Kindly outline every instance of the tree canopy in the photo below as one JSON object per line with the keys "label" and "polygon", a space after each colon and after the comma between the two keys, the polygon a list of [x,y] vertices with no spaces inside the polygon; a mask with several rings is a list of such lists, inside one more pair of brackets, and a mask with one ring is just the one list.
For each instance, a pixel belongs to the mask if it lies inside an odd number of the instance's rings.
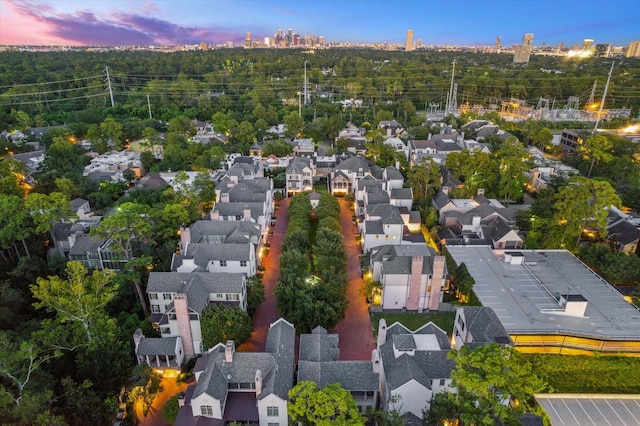
{"label": "tree canopy", "polygon": [[288,412],[291,421],[300,423],[305,426],[326,426],[337,424],[348,426],[365,425],[366,418],[359,414],[356,403],[351,394],[338,383],[330,384],[319,390],[316,383],[309,381],[301,381],[289,391]]}

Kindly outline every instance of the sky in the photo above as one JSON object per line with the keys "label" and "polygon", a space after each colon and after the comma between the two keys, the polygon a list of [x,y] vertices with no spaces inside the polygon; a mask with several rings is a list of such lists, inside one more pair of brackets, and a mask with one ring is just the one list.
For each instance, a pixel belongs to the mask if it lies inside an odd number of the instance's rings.
{"label": "sky", "polygon": [[503,45],[519,44],[524,33],[534,33],[534,45],[582,44],[583,39],[594,39],[594,43],[611,43],[615,46],[626,46],[631,41],[640,40],[640,0],[294,0],[33,0],[0,0],[0,45],[179,45],[200,43],[221,44],[230,41],[241,43],[249,31],[252,39],[262,41],[267,36],[272,37],[280,29],[300,34],[322,35],[329,42],[371,43],[375,42],[404,43],[407,29],[414,30],[414,41],[420,39],[423,45],[494,45],[496,36],[501,36]]}

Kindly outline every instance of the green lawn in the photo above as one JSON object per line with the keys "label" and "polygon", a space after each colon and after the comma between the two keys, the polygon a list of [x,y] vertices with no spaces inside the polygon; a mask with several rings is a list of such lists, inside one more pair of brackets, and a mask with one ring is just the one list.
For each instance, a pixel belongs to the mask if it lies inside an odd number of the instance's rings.
{"label": "green lawn", "polygon": [[431,313],[427,314],[413,313],[376,313],[371,315],[371,320],[374,331],[374,335],[377,335],[378,324],[380,319],[383,318],[386,320],[388,326],[396,322],[399,322],[409,329],[414,330],[431,321],[445,331],[448,335],[452,335],[455,316],[455,312],[445,312],[443,313]]}

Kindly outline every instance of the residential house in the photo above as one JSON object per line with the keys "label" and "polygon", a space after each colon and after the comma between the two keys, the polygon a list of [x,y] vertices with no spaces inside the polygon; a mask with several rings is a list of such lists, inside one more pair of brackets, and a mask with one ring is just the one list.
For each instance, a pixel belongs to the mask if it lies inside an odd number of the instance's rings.
{"label": "residential house", "polygon": [[452,226],[456,224],[457,220],[451,219],[453,216],[449,214],[450,222],[447,224],[446,217],[448,212],[466,213],[482,205],[486,205],[490,207],[485,209],[481,215],[484,220],[490,215],[489,211],[499,214],[510,223],[515,221],[515,213],[513,208],[506,208],[496,199],[490,199],[485,196],[483,189],[479,189],[477,194],[474,198],[468,199],[459,199],[451,198],[442,192],[438,193],[432,200],[432,206],[438,211],[439,217],[439,223],[448,226]]}
{"label": "residential house", "polygon": [[35,180],[34,176],[40,166],[44,162],[45,156],[45,150],[38,150],[24,153],[12,154],[9,158],[19,161],[24,164],[25,168],[26,174],[24,178],[26,183],[31,185],[35,184]]}
{"label": "residential house", "polygon": [[422,425],[423,410],[428,410],[433,396],[442,392],[456,392],[451,380],[451,373],[455,367],[455,362],[447,357],[451,347],[447,333],[431,322],[413,332],[397,322],[387,327],[386,321],[381,319],[378,327],[377,348],[374,357],[379,367],[381,405],[384,410],[394,410],[407,415],[406,425]]}
{"label": "residential house", "polygon": [[263,240],[266,239],[271,218],[272,204],[267,205],[265,202],[258,201],[254,202],[219,202],[214,205],[214,209],[210,213],[210,220],[215,221],[248,221],[259,225],[263,236]]}
{"label": "residential house", "polygon": [[253,276],[256,274],[259,258],[256,257],[255,245],[250,242],[238,243],[225,242],[227,243],[191,243],[187,244],[184,254],[173,254],[171,265],[171,271],[184,272],[207,271],[212,273],[223,272],[241,273],[247,276]]}
{"label": "residential house", "polygon": [[140,153],[129,151],[115,151],[100,155],[92,159],[90,164],[84,168],[83,175],[92,180],[105,180],[117,182],[126,182],[126,178],[124,172],[128,170],[132,172],[137,179],[141,178],[145,173],[144,169],[140,160]]}
{"label": "residential house", "polygon": [[336,141],[339,139],[346,139],[350,137],[359,137],[364,136],[365,132],[363,128],[359,128],[352,123],[348,122],[345,128],[339,131]]}
{"label": "residential house", "polygon": [[494,344],[513,346],[513,341],[492,308],[480,306],[465,306],[457,309],[454,323],[453,338],[454,343],[457,348],[465,346],[475,347],[479,345]]}
{"label": "residential house", "polygon": [[216,244],[225,243],[253,243],[257,250],[261,249],[262,239],[261,230],[258,224],[247,221],[223,221],[199,220],[188,226],[181,226],[180,231],[180,252],[185,253],[188,243]]}
{"label": "residential house", "polygon": [[75,215],[80,219],[85,219],[92,215],[90,206],[89,201],[81,198],[76,198],[71,201],[71,208]]}
{"label": "residential house", "polygon": [[288,196],[294,195],[300,192],[311,191],[313,187],[314,167],[311,158],[295,157],[290,162],[285,172],[286,178],[286,191]]}
{"label": "residential house", "polygon": [[399,152],[404,154],[407,159],[409,159],[409,154],[410,150],[408,145],[401,139],[397,137],[392,137],[385,139],[383,142],[384,144],[392,146],[396,152]]}
{"label": "residential house", "polygon": [[391,244],[398,245],[402,244],[402,239],[404,228],[404,222],[398,207],[382,203],[365,207],[364,221],[360,222],[359,229],[362,236],[363,252],[366,253],[373,248],[383,245]]}
{"label": "residential house", "polygon": [[582,130],[575,130],[563,129],[560,138],[560,146],[564,152],[569,154],[574,153],[583,142],[590,136],[589,132]]}
{"label": "residential house", "polygon": [[182,340],[180,337],[154,338],[146,338],[141,329],[136,329],[133,335],[134,345],[134,350],[138,364],[144,363],[155,368],[179,368],[184,360],[184,350],[182,346]]}
{"label": "residential house", "polygon": [[361,157],[353,156],[340,161],[336,166],[334,171],[331,176],[331,191],[333,195],[343,195],[349,193],[353,193],[357,187],[357,181],[361,179],[366,175],[371,174],[369,165],[367,161]]}
{"label": "residential house", "polygon": [[295,330],[292,324],[281,318],[270,325],[267,335],[265,352],[237,352],[233,341],[218,344],[197,360],[194,368],[196,383],[189,387],[179,402],[180,408],[175,422],[175,426],[222,425],[234,422],[264,426],[285,426],[289,424],[287,408],[288,394],[293,385],[294,371]]}
{"label": "residential house", "polygon": [[624,213],[613,206],[609,209],[609,215],[608,219],[609,223],[607,226],[607,237],[611,242],[612,240],[618,250],[630,254],[639,253],[638,249],[640,240],[640,227],[629,214]]}
{"label": "residential house", "polygon": [[[150,321],[159,328],[162,339],[180,337],[185,358],[190,358],[207,350],[202,345],[202,333],[200,321],[204,310],[210,303],[224,304],[236,307],[246,311],[247,307],[246,294],[246,276],[241,273],[214,273],[193,271],[188,273],[176,272],[151,272],[148,279],[147,290],[151,312]],[[138,357],[139,364],[146,359]]]}
{"label": "residential house", "polygon": [[364,156],[367,151],[366,145],[367,141],[366,137],[362,136],[351,136],[344,138],[348,143],[347,148],[347,152],[357,156]]}
{"label": "residential house", "polygon": [[378,129],[382,129],[386,131],[386,137],[401,137],[404,135],[405,131],[400,123],[395,120],[383,120],[378,123]]}
{"label": "residential house", "polygon": [[80,261],[86,268],[103,270],[108,269],[118,271],[126,267],[128,262],[123,254],[110,238],[97,238],[89,236],[88,232],[76,233],[73,237],[73,245],[69,247],[68,256],[68,260],[73,261]]}
{"label": "residential house", "polygon": [[364,414],[368,410],[373,411],[377,409],[379,382],[379,377],[376,369],[379,365],[375,365],[376,359],[367,361],[339,360],[338,334],[328,334],[325,328],[318,326],[309,334],[301,334],[300,339],[298,369],[297,374],[297,382],[310,381],[315,382],[319,390],[329,384],[338,383],[353,396],[360,413]]}
{"label": "residential house", "polygon": [[443,293],[448,287],[448,273],[444,256],[437,256],[433,249],[423,244],[415,244],[413,245],[385,245],[373,248],[370,257],[370,264],[371,278],[375,281],[379,281],[382,285],[381,307],[385,310],[395,310],[423,312],[425,310],[438,311],[443,298]]}
{"label": "residential house", "polygon": [[312,140],[307,138],[300,138],[302,139],[297,139],[293,142],[296,142],[296,146],[294,148],[294,152],[296,156],[305,157],[309,158],[313,156],[315,152],[315,146]]}

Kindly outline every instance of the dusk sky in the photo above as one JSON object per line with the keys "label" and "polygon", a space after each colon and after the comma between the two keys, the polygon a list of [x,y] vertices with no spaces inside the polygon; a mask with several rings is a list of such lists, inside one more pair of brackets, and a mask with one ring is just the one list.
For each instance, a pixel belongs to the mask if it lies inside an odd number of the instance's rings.
{"label": "dusk sky", "polygon": [[188,0],[180,1],[158,0],[0,0],[0,45],[170,45],[195,44],[203,41],[212,44],[243,41],[248,30],[254,39],[262,41],[265,36],[273,36],[280,27],[285,33],[290,27],[294,33],[322,35],[329,42],[377,42],[404,43],[406,29],[414,29],[414,40],[420,39],[425,45],[493,45],[497,36],[501,36],[503,45],[520,43],[523,33],[534,33],[534,45],[555,45],[561,41],[568,47],[589,37],[597,43],[611,43],[616,46],[626,46],[631,41],[640,40],[640,0],[347,0]]}

